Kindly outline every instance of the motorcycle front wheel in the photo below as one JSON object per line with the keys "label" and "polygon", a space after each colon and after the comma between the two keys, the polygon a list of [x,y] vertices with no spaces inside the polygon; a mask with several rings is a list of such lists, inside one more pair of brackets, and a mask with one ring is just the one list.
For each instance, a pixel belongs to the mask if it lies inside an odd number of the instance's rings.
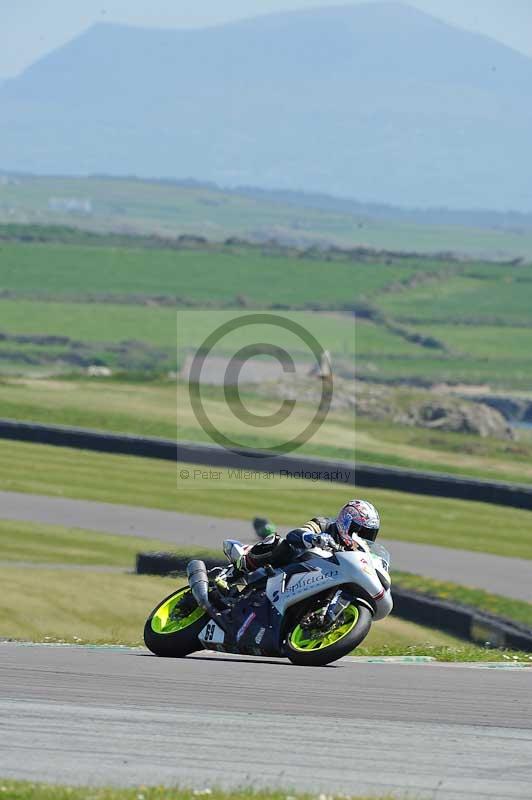
{"label": "motorcycle front wheel", "polygon": [[305,666],[322,666],[333,662],[348,654],[362,642],[369,632],[372,621],[372,615],[367,607],[354,601],[346,608],[339,622],[332,628],[322,632],[317,630],[309,631],[302,627],[300,623],[303,613],[300,617],[293,620],[287,632],[286,639],[286,655],[292,663]]}
{"label": "motorcycle front wheel", "polygon": [[189,587],[184,587],[172,593],[158,604],[146,621],[144,629],[144,641],[148,649],[157,656],[179,658],[201,649],[198,639],[198,635],[207,623],[209,618],[206,612],[198,606],[193,599]]}

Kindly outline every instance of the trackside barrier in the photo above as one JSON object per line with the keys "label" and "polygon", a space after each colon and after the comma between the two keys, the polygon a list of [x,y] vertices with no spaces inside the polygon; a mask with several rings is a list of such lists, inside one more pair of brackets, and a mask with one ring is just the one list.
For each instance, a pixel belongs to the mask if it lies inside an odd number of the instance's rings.
{"label": "trackside barrier", "polygon": [[298,477],[316,480],[319,476],[328,481],[369,488],[378,488],[410,493],[477,501],[532,510],[532,486],[502,482],[495,482],[446,474],[364,464],[295,455],[265,456],[263,451],[245,449],[230,451],[216,445],[185,442],[123,434],[116,434],[70,427],[52,426],[9,420],[0,420],[0,438],[101,452],[165,460],[217,467],[270,472],[287,478]]}
{"label": "trackside barrier", "polygon": [[0,420],[0,438],[18,441],[100,452],[176,461],[176,442],[169,440],[136,436],[124,434],[114,434],[98,431],[62,426],[52,426],[8,420]]}
{"label": "trackside barrier", "polygon": [[[514,622],[473,608],[404,589],[394,584],[392,591],[394,602],[394,614],[400,618],[450,633],[460,638],[481,644],[488,644],[494,647],[503,647],[532,653],[532,629]],[[137,553],[136,568],[137,574],[167,575],[184,573],[191,556],[162,552]],[[219,559],[208,557],[203,558],[208,569],[226,563],[221,555]]]}
{"label": "trackside barrier", "polygon": [[466,639],[482,644],[532,652],[532,630],[526,626],[476,609],[415,592],[404,590],[396,585],[393,589],[394,611],[399,617],[421,624],[437,628]]}

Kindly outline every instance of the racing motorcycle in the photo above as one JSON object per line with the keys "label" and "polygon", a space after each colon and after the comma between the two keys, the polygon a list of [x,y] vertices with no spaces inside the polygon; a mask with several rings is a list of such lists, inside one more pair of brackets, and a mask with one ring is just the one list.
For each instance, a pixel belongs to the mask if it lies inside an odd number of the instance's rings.
{"label": "racing motorcycle", "polygon": [[328,664],[348,654],[365,639],[373,622],[384,618],[392,611],[391,582],[389,572],[390,556],[384,546],[358,539],[353,550],[332,552],[316,547],[306,551],[286,566],[274,568],[267,564],[248,574],[238,573],[232,565],[208,570],[202,560],[191,560],[187,567],[188,585],[175,591],[157,605],[145,623],[144,640],[149,650],[158,656],[183,657],[202,649],[237,654],[273,657],[286,657],[295,664],[313,666]]}

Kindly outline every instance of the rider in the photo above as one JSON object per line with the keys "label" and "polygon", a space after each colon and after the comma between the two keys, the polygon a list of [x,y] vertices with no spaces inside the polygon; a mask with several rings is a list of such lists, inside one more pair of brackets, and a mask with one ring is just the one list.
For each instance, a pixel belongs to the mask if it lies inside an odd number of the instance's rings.
{"label": "rider", "polygon": [[380,529],[380,518],[377,510],[369,501],[354,499],[344,505],[335,519],[320,517],[313,518],[301,527],[290,531],[283,540],[275,531],[254,545],[243,545],[238,541],[229,539],[224,541],[223,546],[224,552],[239,573],[251,572],[266,563],[274,567],[286,565],[307,548],[318,547],[328,550],[349,550],[355,547],[353,539],[357,537],[374,542]]}

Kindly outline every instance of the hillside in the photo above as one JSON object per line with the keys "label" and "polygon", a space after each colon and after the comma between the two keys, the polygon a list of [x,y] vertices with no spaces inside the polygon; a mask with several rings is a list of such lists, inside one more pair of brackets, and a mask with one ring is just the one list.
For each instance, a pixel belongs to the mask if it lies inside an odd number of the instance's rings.
{"label": "hillside", "polygon": [[0,114],[5,122],[0,132],[2,169],[68,174],[97,172],[165,176],[192,176],[230,186],[249,185],[318,191],[399,205],[532,210],[532,167],[527,153],[532,134],[532,111],[525,101],[532,88],[532,60],[485,37],[465,32],[398,3],[376,3],[280,14],[198,31],[156,31],[100,23],[0,87]]}
{"label": "hillside", "polygon": [[[36,237],[41,238],[43,224],[59,225],[106,233],[159,235],[174,240],[181,235],[202,236],[211,241],[221,241],[234,236],[253,242],[277,241],[283,244],[301,247],[332,244],[350,248],[358,246],[387,250],[428,253],[448,252],[489,259],[532,258],[532,215],[437,210],[404,210],[394,207],[362,204],[352,200],[319,195],[252,189],[223,190],[215,185],[193,181],[161,181],[99,176],[87,177],[58,177],[0,173],[0,223],[30,223],[37,226]],[[25,227],[24,237],[31,234]]]}

